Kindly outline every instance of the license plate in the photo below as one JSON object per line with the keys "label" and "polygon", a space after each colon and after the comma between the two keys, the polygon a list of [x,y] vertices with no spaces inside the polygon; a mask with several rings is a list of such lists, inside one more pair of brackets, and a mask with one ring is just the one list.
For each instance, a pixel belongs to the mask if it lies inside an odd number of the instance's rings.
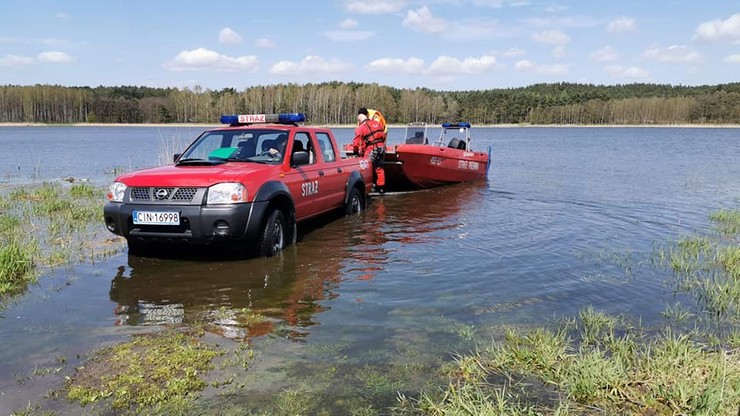
{"label": "license plate", "polygon": [[163,211],[133,211],[132,214],[133,220],[133,224],[138,225],[180,225],[180,216],[179,212]]}

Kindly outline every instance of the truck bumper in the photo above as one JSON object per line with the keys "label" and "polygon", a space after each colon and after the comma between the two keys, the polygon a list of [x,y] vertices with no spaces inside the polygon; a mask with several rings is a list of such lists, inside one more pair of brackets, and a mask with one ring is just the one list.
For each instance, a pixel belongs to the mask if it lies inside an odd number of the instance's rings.
{"label": "truck bumper", "polygon": [[[104,207],[104,217],[107,228],[113,233],[124,237],[128,240],[144,242],[185,243],[199,245],[203,245],[218,241],[241,240],[252,240],[257,238],[261,229],[261,220],[264,216],[264,212],[267,206],[267,202],[258,202],[220,206],[166,205],[156,205],[121,203],[108,202]],[[180,213],[180,225],[133,225],[132,212],[137,210],[142,211],[175,211]]]}

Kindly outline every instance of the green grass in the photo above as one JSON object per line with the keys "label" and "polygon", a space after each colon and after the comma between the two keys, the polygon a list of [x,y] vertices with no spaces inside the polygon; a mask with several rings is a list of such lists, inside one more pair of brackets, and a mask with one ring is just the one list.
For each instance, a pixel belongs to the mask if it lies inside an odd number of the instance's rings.
{"label": "green grass", "polygon": [[[575,321],[577,331],[571,332],[567,326],[556,330],[539,328],[524,332],[509,330],[502,341],[493,343],[474,357],[479,369],[475,377],[451,378],[448,388],[437,392],[425,392],[417,400],[404,399],[397,414],[445,415],[450,414],[478,415],[579,414],[733,414],[740,405],[740,351],[710,349],[686,334],[676,334],[669,330],[649,339],[628,329],[620,337],[609,324],[620,319],[589,310]],[[577,340],[590,340],[595,330],[605,336],[602,341],[588,344]],[[469,374],[470,360],[459,360],[460,370],[457,374]],[[596,323],[583,320],[585,316],[599,319]],[[499,384],[491,384],[488,380],[504,380]]]}
{"label": "green grass", "polygon": [[681,291],[693,294],[707,312],[712,316],[735,325],[740,324],[740,247],[738,243],[740,236],[740,211],[721,210],[709,216],[711,222],[718,224],[719,236],[700,236],[684,237],[673,243],[668,244],[656,250],[655,256],[657,264],[670,268],[675,274],[675,285]]}
{"label": "green grass", "polygon": [[98,401],[108,401],[113,409],[128,409],[134,407],[169,406],[184,404],[208,385],[203,378],[204,374],[213,368],[211,361],[224,352],[202,342],[195,336],[178,332],[174,330],[152,335],[136,336],[130,341],[100,351],[83,366],[77,368],[77,373],[69,380],[67,398],[84,406]]}
{"label": "green grass", "polygon": [[730,210],[724,209],[710,214],[710,220],[714,222],[718,230],[723,234],[736,237],[740,232],[740,210]]}
{"label": "green grass", "polygon": [[[560,326],[534,329],[508,328],[503,337],[469,355],[458,356],[453,367],[446,369],[449,384],[442,389],[423,391],[417,398],[399,397],[399,405],[392,410],[394,415],[530,415],[535,414],[572,415],[595,414],[645,415],[736,415],[740,406],[740,306],[740,212],[723,210],[710,215],[718,235],[685,237],[656,249],[653,264],[673,272],[675,287],[693,297],[695,304],[687,306],[677,302],[667,307],[663,316],[683,325],[684,331],[674,329],[669,325],[658,331],[634,325],[623,317],[607,315],[590,307],[583,309],[576,318],[564,319]],[[696,307],[707,313],[704,321]]]}
{"label": "green grass", "polygon": [[27,285],[36,281],[35,266],[33,258],[35,251],[34,247],[11,237],[9,238],[0,238],[0,297],[19,293],[25,289]]}
{"label": "green grass", "polygon": [[102,235],[108,235],[103,226],[102,211],[104,190],[96,188],[89,184],[75,184],[68,186],[56,183],[43,183],[39,185],[20,186],[7,190],[0,198],[0,303],[9,297],[23,292],[29,284],[34,283],[44,268],[55,267],[75,262],[102,257],[118,251],[117,247],[97,247],[94,242],[102,240]]}

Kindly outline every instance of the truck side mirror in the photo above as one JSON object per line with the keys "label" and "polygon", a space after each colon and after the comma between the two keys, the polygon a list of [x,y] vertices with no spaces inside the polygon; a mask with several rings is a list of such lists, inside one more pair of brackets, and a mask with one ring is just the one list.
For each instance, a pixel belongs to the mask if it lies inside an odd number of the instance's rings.
{"label": "truck side mirror", "polygon": [[292,158],[292,166],[297,166],[304,165],[309,163],[309,155],[307,151],[298,151],[293,153]]}
{"label": "truck side mirror", "polygon": [[174,154],[173,158],[173,162],[175,162],[176,163],[178,159],[179,159],[182,154],[181,153],[178,153]]}

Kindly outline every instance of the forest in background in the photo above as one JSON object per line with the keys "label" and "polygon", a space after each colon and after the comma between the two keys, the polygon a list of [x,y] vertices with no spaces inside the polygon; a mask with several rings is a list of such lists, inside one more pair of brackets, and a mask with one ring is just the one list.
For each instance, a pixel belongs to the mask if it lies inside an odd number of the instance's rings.
{"label": "forest in background", "polygon": [[284,84],[250,87],[241,91],[231,88],[212,90],[196,86],[192,88],[157,88],[138,86],[65,87],[56,85],[0,86],[0,123],[48,123],[57,124],[80,123],[218,123],[220,115],[295,112],[306,113],[308,125],[348,125],[356,123],[357,108],[366,107],[380,109],[389,123],[425,122],[435,124],[447,121],[467,121],[475,125],[518,124],[549,125],[619,125],[740,124],[740,83],[698,86],[680,86],[641,83],[618,85],[601,85],[566,83],[537,84],[525,87],[467,91],[437,91],[423,88],[407,89],[364,83],[327,82],[315,84]]}

